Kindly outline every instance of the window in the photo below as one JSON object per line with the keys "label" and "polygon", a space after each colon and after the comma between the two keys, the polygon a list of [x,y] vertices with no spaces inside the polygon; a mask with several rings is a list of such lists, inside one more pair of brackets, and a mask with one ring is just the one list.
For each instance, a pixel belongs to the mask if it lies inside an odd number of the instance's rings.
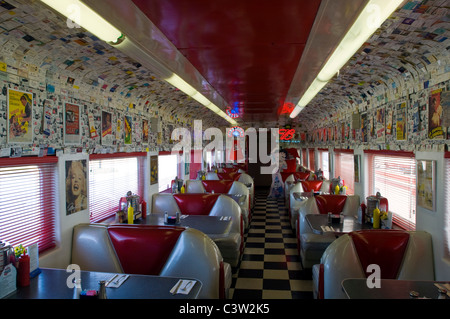
{"label": "window", "polygon": [[145,158],[146,153],[127,153],[126,155],[116,154],[111,158],[111,154],[106,156],[102,155],[91,155],[89,165],[89,190],[90,222],[98,222],[109,217],[117,212],[120,198],[126,196],[127,192],[129,191],[142,197],[144,194]]}
{"label": "window", "polygon": [[44,157],[40,158],[26,158],[0,159],[0,239],[7,242],[13,246],[21,245],[28,246],[37,243],[39,252],[55,247],[56,243],[56,232],[55,228],[57,205],[56,195],[57,189],[57,157]]}
{"label": "window", "polygon": [[336,148],[334,157],[335,163],[335,168],[334,177],[336,178],[340,176],[341,180],[343,180],[345,186],[347,186],[347,194],[354,194],[354,156],[353,151],[349,152],[348,150],[337,150]]}
{"label": "window", "polygon": [[444,257],[449,260],[450,258],[450,152],[445,152],[445,173],[444,180],[445,186],[444,184],[445,198],[445,206],[444,219],[445,223],[444,228]]}
{"label": "window", "polygon": [[324,149],[319,149],[318,154],[318,164],[320,169],[322,169],[323,173],[323,177],[328,180],[330,179],[329,168],[329,154],[328,150]]}
{"label": "window", "polygon": [[[160,192],[169,189],[171,185],[171,181],[175,179],[176,176],[178,176],[178,155],[173,155],[169,152],[166,153],[161,153],[158,157],[158,191]],[[192,163],[192,158],[191,161]]]}
{"label": "window", "polygon": [[315,150],[313,149],[309,149],[309,168],[311,171],[315,171]]}
{"label": "window", "polygon": [[384,197],[388,198],[389,211],[393,212],[393,222],[404,229],[415,230],[416,212],[416,171],[414,154],[409,152],[366,152],[368,157],[369,177],[369,195],[374,195],[378,192]]}
{"label": "window", "polygon": [[308,167],[307,162],[307,151],[304,147],[304,149],[302,149],[302,164],[304,168],[307,168]]}

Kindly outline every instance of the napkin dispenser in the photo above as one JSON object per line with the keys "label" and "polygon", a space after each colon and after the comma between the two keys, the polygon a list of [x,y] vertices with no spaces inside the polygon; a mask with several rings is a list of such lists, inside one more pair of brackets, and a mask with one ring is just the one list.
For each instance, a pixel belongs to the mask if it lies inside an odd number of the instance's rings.
{"label": "napkin dispenser", "polygon": [[379,192],[374,196],[370,196],[366,198],[367,204],[366,216],[369,218],[372,218],[374,209],[377,208],[381,211],[385,211],[388,212],[388,202],[387,198],[381,196]]}

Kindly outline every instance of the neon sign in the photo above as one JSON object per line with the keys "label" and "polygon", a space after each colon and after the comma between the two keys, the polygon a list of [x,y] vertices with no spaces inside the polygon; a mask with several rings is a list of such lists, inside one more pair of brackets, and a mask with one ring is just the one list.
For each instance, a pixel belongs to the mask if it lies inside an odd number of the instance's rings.
{"label": "neon sign", "polygon": [[236,126],[229,129],[228,130],[228,134],[227,132],[228,137],[233,137],[231,136],[240,137],[244,137],[245,133],[243,129],[241,127],[237,126]]}
{"label": "neon sign", "polygon": [[240,104],[243,104],[239,102],[235,102],[233,105],[233,107],[228,106],[226,110],[226,114],[230,117],[234,119],[240,116],[239,111],[240,113]]}
{"label": "neon sign", "polygon": [[281,140],[286,140],[284,141],[290,140],[294,137],[295,131],[295,129],[279,129],[280,139]]}

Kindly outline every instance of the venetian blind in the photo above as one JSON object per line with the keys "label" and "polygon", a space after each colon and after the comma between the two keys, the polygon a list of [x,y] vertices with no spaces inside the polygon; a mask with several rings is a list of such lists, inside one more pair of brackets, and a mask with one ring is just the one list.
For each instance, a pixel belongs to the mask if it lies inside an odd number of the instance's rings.
{"label": "venetian blind", "polygon": [[393,153],[384,154],[380,153],[368,153],[369,179],[369,189],[370,195],[374,195],[378,192],[384,197],[388,198],[389,211],[393,212],[393,222],[403,228],[410,230],[415,229],[416,215],[416,171],[414,153],[401,152],[397,154]]}
{"label": "venetian blind", "polygon": [[311,171],[315,171],[315,150],[313,149],[309,149],[309,167],[308,167]]}
{"label": "venetian blind", "polygon": [[99,158],[95,156],[91,157],[89,163],[89,200],[90,222],[98,222],[109,217],[118,211],[120,198],[125,197],[128,191],[138,195],[143,199],[144,191],[144,176],[145,156],[129,156],[119,157],[110,158]]}
{"label": "venetian blind", "polygon": [[0,239],[14,246],[21,244],[27,246],[37,243],[40,252],[55,247],[56,243],[56,233],[55,229],[57,205],[57,159],[52,157],[39,158],[3,159],[0,162]]}
{"label": "venetian blind", "polygon": [[304,147],[304,149],[302,149],[302,163],[303,167],[307,168],[308,167],[307,162],[307,151]]}
{"label": "venetian blind", "polygon": [[335,150],[334,158],[335,164],[334,178],[340,177],[343,181],[345,186],[347,186],[346,194],[354,194],[354,155],[352,151],[352,153]]}

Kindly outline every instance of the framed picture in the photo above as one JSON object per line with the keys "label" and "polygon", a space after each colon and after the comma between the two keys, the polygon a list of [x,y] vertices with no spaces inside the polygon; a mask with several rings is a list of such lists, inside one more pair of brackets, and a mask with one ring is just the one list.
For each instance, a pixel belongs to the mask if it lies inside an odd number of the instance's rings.
{"label": "framed picture", "polygon": [[153,185],[158,183],[158,156],[156,155],[150,157],[150,185]]}
{"label": "framed picture", "polygon": [[132,144],[132,117],[130,116],[125,116],[124,119],[124,131],[125,133],[124,144],[128,145]]}
{"label": "framed picture", "polygon": [[436,181],[435,176],[435,171],[436,161],[430,160],[417,160],[417,183],[416,187],[417,205],[432,211],[435,211],[436,199],[436,192],[435,185]]}
{"label": "framed picture", "polygon": [[80,110],[80,105],[73,104],[69,103],[66,103],[64,113],[64,144],[72,144],[76,145],[81,144],[81,136],[80,115],[81,115]]}
{"label": "framed picture", "polygon": [[87,169],[87,160],[83,159],[84,160],[67,160],[65,163],[65,182],[66,204],[66,215],[70,215],[78,212],[86,210],[88,207],[88,202]]}
{"label": "framed picture", "polygon": [[32,93],[11,89],[9,88],[7,92],[8,96],[7,100],[8,112],[7,110],[8,119],[7,121],[8,143],[31,144],[33,139],[32,119],[33,97]]}
{"label": "framed picture", "polygon": [[114,142],[115,136],[113,135],[112,126],[112,115],[110,112],[102,111],[102,118],[101,137],[101,141],[102,145],[106,145],[110,146],[113,145],[113,140]]}

